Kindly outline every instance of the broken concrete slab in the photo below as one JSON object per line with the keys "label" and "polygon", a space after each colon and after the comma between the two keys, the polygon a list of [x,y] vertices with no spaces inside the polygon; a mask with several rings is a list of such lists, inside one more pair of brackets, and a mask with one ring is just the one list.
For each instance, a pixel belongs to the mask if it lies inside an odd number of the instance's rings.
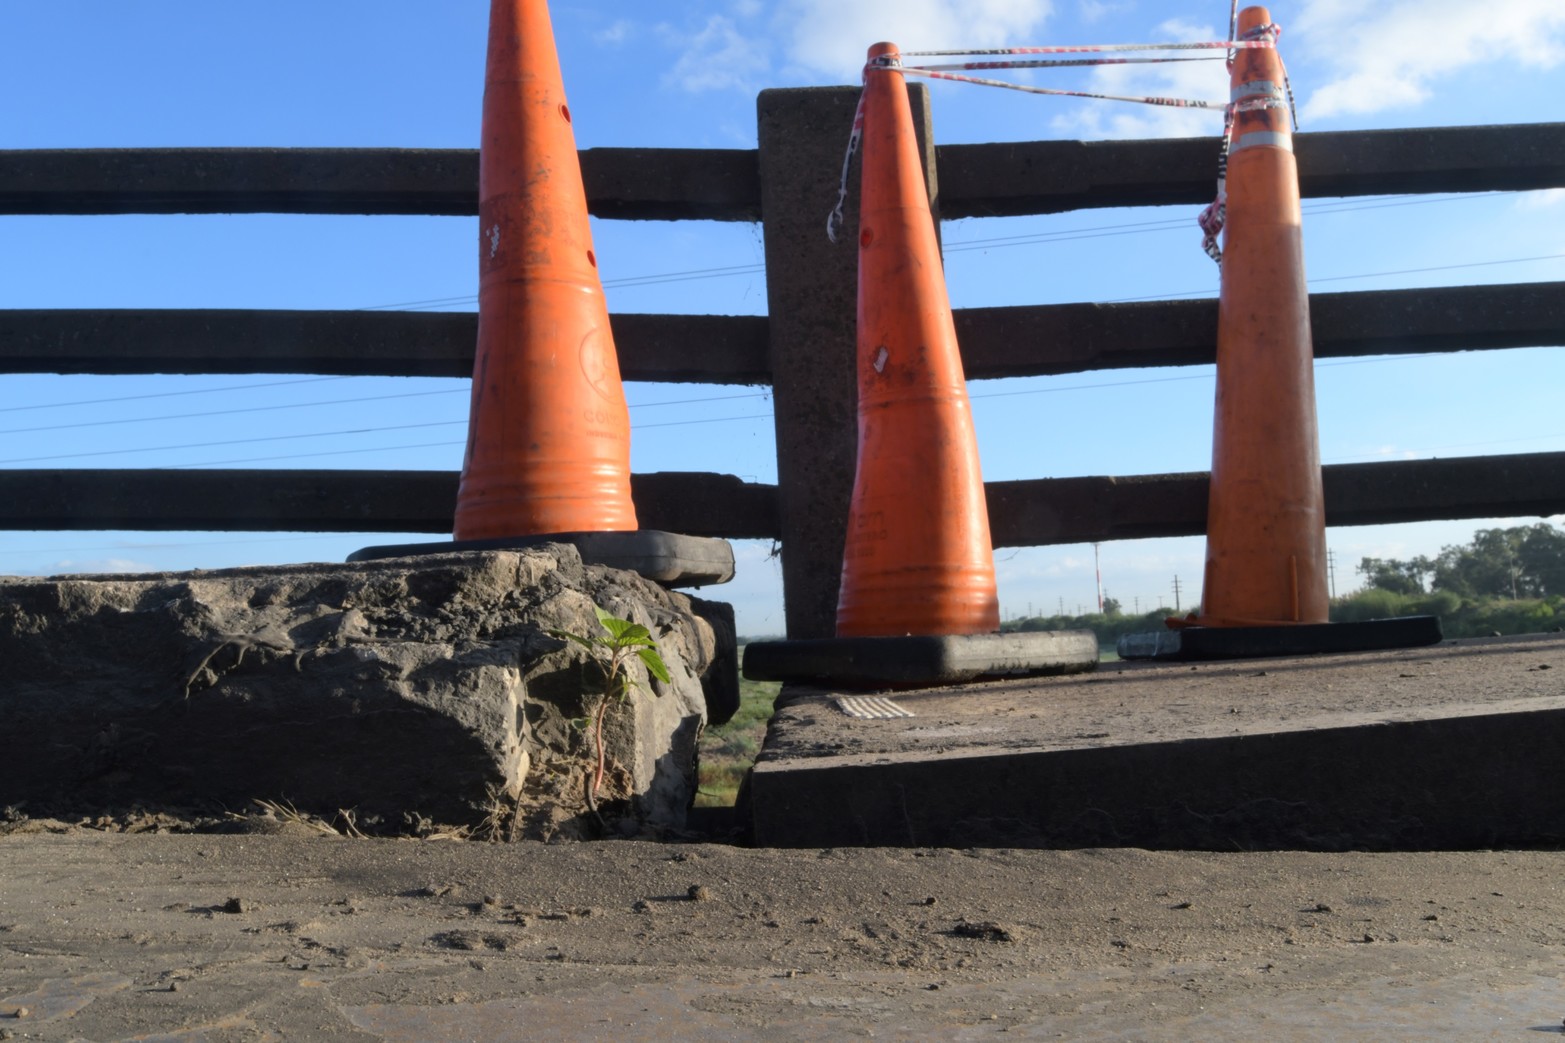
{"label": "broken concrete slab", "polygon": [[780,846],[889,845],[1052,847],[1125,846],[1172,849],[1426,850],[1558,844],[1565,839],[1565,797],[1555,765],[1565,736],[1565,637],[1538,636],[1456,641],[1413,650],[1191,666],[1148,662],[1112,664],[1094,674],[1045,680],[968,684],[895,696],[910,718],[856,720],[836,708],[832,690],[787,685],[748,786],[748,812],[757,844]]}
{"label": "broken concrete slab", "polygon": [[680,827],[694,793],[696,741],[712,701],[720,706],[737,701],[736,656],[731,606],[688,598],[630,573],[583,565],[574,547],[552,544],[524,550],[439,555],[347,565],[317,564],[139,575],[0,580],[0,710],[8,748],[0,763],[0,805],[25,804],[30,813],[140,805],[244,809],[259,798],[331,818],[343,808],[364,831],[417,832],[427,823],[537,835],[590,829],[583,779],[590,754],[577,725],[603,684],[597,665],[552,631],[601,634],[593,606],[648,626],[671,673],[668,684],[635,672],[639,686],[606,716],[607,777],[596,803],[632,831],[641,826]]}
{"label": "broken concrete slab", "polygon": [[653,530],[561,532],[543,535],[373,546],[360,549],[347,558],[351,562],[467,551],[522,549],[558,542],[575,546],[584,563],[634,572],[668,587],[690,587],[726,583],[734,577],[735,565],[731,543],[723,539],[700,537]]}
{"label": "broken concrete slab", "polygon": [[1047,676],[1087,672],[1097,667],[1099,650],[1096,635],[1088,630],[961,635],[835,638],[752,642],[746,646],[742,670],[747,679],[867,687],[925,687],[964,682],[983,677]]}

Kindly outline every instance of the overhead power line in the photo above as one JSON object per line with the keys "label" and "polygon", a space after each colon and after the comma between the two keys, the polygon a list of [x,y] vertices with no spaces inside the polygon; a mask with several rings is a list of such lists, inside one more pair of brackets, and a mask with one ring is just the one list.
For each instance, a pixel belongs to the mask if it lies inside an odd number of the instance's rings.
{"label": "overhead power line", "polygon": [[34,433],[172,420],[194,419],[335,405],[375,401],[470,393],[464,387],[433,390],[297,403],[288,403],[181,414],[90,421],[26,428],[0,430],[0,435]]}
{"label": "overhead power line", "polygon": [[[947,253],[1036,244],[1112,235],[1189,229],[1189,218],[1090,226],[1085,228],[950,242],[944,247]],[[76,400],[0,407],[0,413],[111,404],[156,398],[249,391],[275,387],[353,379],[346,376],[322,376],[268,382]],[[1396,196],[1367,197],[1351,206],[1336,200],[1304,207],[1307,213],[1330,213],[1451,202],[1515,193],[1489,192],[1409,199]],[[607,280],[603,285],[651,285],[661,281],[676,281],[764,271],[764,265],[739,265]],[[1557,254],[1443,266],[1311,279],[1312,283],[1347,280],[1557,259],[1564,255]],[[467,295],[368,306],[356,309],[366,311],[392,310],[477,302],[475,295]],[[1205,295],[1217,292],[1210,288],[1108,300],[1100,303],[1124,303]],[[226,410],[211,414],[171,415],[105,423],[144,422],[224,414],[241,410]],[[304,408],[316,404],[339,404],[377,400],[369,397],[264,408]],[[58,427],[15,429],[0,434],[60,430],[72,425]],[[716,399],[689,399],[676,404],[692,403]],[[422,394],[454,393],[457,389]],[[677,403],[649,403],[642,406]]]}
{"label": "overhead power line", "polygon": [[[470,393],[466,387],[435,390],[231,409],[187,414],[165,414],[145,417],[92,421],[27,428],[0,430],[0,434],[38,433],[88,427],[222,416],[239,413],[260,412],[349,404],[422,396]],[[1310,284],[1515,264],[1565,259],[1565,253],[1501,259],[1416,268],[1311,278],[1306,281]],[[735,395],[711,396],[631,405],[632,409],[691,404],[754,397],[764,397],[771,392],[755,392]],[[1218,293],[1217,287],[1108,300],[1097,302],[1107,304],[1177,299]],[[160,396],[154,394],[116,397],[46,405],[8,407],[0,412],[23,409],[64,407],[73,405],[106,404]],[[292,383],[286,381],[273,384],[243,385],[221,389],[200,389],[166,393],[171,395],[208,393],[223,390],[246,390]],[[339,380],[347,377],[327,377],[320,380]],[[297,383],[310,383],[314,380],[304,380]]]}
{"label": "overhead power line", "polygon": [[[946,242],[942,247],[945,254],[1121,235],[1194,229],[1193,218],[1184,217],[1102,225],[1054,231]],[[1350,201],[1336,199],[1304,204],[1303,211],[1311,215],[1326,215],[1376,209],[1448,203],[1517,194],[1510,192],[1478,192],[1411,198],[1400,196],[1370,196]],[[629,288],[764,272],[764,263],[746,264],[605,279],[602,284],[605,288]],[[367,306],[357,310],[433,310],[477,302],[477,295],[470,294],[442,298]]]}
{"label": "overhead power line", "polygon": [[[314,453],[209,461],[196,464],[175,465],[175,469],[224,466],[235,464],[324,457],[329,456],[358,454],[383,451],[390,452],[411,449],[462,447],[466,443],[459,441],[387,447],[376,447],[323,451]],[[694,419],[642,425],[632,425],[632,430],[766,419],[772,419],[773,413],[750,415]],[[441,425],[406,425],[410,427],[437,426]],[[199,448],[206,447],[198,445],[187,448]],[[386,428],[385,430],[396,430],[399,428]]]}
{"label": "overhead power line", "polygon": [[[0,460],[0,466],[146,452],[160,452],[313,438],[336,437],[467,424],[466,419],[425,423],[392,425],[321,432],[278,435],[138,448],[123,448]],[[970,400],[1117,388],[1140,385],[1213,379],[1214,374],[1209,371],[1159,377],[1019,389],[1007,391],[969,392]],[[415,445],[360,448],[170,465],[174,468],[224,466],[236,464],[409,449],[461,446],[461,441]],[[700,418],[632,425],[631,430],[638,430],[752,420],[771,419],[774,414],[769,413]],[[1317,363],[1317,368],[1324,368],[1442,357],[1445,353],[1422,354],[1333,360]],[[701,399],[676,400],[649,405],[677,405],[768,396],[766,392]]]}
{"label": "overhead power line", "polygon": [[236,391],[248,391],[276,387],[350,379],[346,376],[324,376],[209,388],[189,389],[47,403],[37,403],[5,407],[0,407],[0,413],[76,407],[90,405],[114,404],[131,401]]}
{"label": "overhead power line", "polygon": [[323,432],[300,433],[149,447],[111,449],[48,455],[0,461],[0,464],[9,465],[149,452],[160,452],[279,441],[348,436],[442,426],[466,426],[467,419],[457,420],[351,429]]}
{"label": "overhead power line", "polygon": [[[432,396],[469,393],[466,387],[430,390],[198,412],[100,420],[0,430],[0,434],[35,434],[84,428],[190,419]],[[240,391],[349,379],[344,376],[327,376],[200,389],[192,389],[99,398],[60,403],[37,403],[0,408],[0,412],[6,412],[107,404],[166,397]],[[1098,231],[1107,234],[1124,234],[1188,226],[1188,220],[1130,223],[1036,235],[965,241],[951,245],[964,250],[992,246],[1021,245]],[[1550,254],[1531,257],[1497,259],[1426,267],[1313,278],[1310,284],[1563,259],[1565,254]],[[1322,213],[1450,201],[1504,193],[1486,193],[1410,200],[1397,197],[1370,197],[1375,201],[1353,206],[1320,204]],[[273,439],[260,438],[251,440],[114,450],[0,461],[0,465],[101,455],[159,451]],[[630,408],[639,409],[768,396],[770,391],[735,395],[709,396],[639,404]],[[657,276],[638,277],[620,282],[637,282],[649,279],[694,278],[753,269],[758,266],[730,266]],[[1214,288],[1118,299],[1101,303],[1115,303],[1178,298],[1214,293]],[[1073,386],[1079,390],[1200,378],[1177,376]],[[1070,388],[1044,388],[1006,392],[974,393],[973,398],[1001,397],[1065,390]],[[756,419],[765,414],[754,417],[683,421],[637,426],[642,427],[678,426],[732,419]],[[277,436],[283,438],[332,436],[328,434]],[[393,427],[357,430],[361,432],[400,429]],[[384,305],[377,308],[392,308],[398,305]]]}
{"label": "overhead power line", "polygon": [[[1415,447],[1396,450],[1405,454],[1433,453],[1444,452],[1449,450],[1543,441],[1555,439],[1565,439],[1565,432],[1529,436],[1449,444],[1430,447]],[[1385,453],[1373,453],[1333,458],[1332,463],[1341,463],[1373,461],[1394,458]]]}
{"label": "overhead power line", "polygon": [[[1319,283],[1463,269],[1471,268],[1565,259],[1565,253],[1533,256],[1532,257],[1512,258],[1366,273],[1336,276],[1307,278],[1307,283],[1311,285]],[[1213,288],[1108,300],[1097,303],[1125,303],[1155,300],[1170,300],[1179,298],[1219,293],[1217,286]]]}
{"label": "overhead power line", "polygon": [[[174,469],[227,466],[236,464],[311,458],[379,452],[391,452],[409,449],[440,448],[456,448],[466,445],[461,441],[454,441],[387,447],[376,447],[323,451],[314,453],[209,461],[193,464],[175,465]],[[772,413],[730,417],[704,418],[647,425],[632,425],[632,430],[663,427],[681,426],[772,418]],[[441,425],[408,425],[409,427],[436,426]]]}
{"label": "overhead power line", "polygon": [[[321,432],[302,433],[144,447],[97,450],[0,460],[0,466],[4,466],[116,455],[212,448],[233,445],[317,438],[339,437],[446,426],[466,426],[467,419],[381,426]],[[174,468],[197,466],[212,466],[277,459],[300,459],[317,456],[394,450],[408,448],[424,448],[429,446],[399,446],[395,447],[376,447],[282,456],[248,458],[241,460],[210,461],[197,464],[168,465]],[[724,417],[712,417],[634,425],[630,429],[635,430],[772,418],[772,413]],[[440,446],[459,445],[463,442],[430,444]]]}

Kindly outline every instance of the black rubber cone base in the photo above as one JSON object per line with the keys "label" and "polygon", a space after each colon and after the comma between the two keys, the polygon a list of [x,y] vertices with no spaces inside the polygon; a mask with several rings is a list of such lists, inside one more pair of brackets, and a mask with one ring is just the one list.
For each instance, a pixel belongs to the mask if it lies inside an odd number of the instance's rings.
{"label": "black rubber cone base", "polygon": [[742,673],[748,679],[831,685],[858,688],[889,687],[931,687],[983,678],[1070,674],[1094,670],[1099,659],[1096,635],[1085,630],[951,636],[864,637],[752,642],[745,647]]}
{"label": "black rubber cone base", "polygon": [[1443,636],[1438,616],[1412,616],[1357,622],[1251,627],[1187,627],[1157,632],[1124,635],[1116,646],[1121,659],[1215,660],[1277,657],[1329,653],[1345,653],[1425,646],[1439,643]]}
{"label": "black rubber cone base", "polygon": [[665,586],[680,587],[725,583],[733,578],[735,567],[731,544],[725,540],[670,533],[656,530],[568,532],[528,536],[376,546],[361,549],[348,556],[348,562],[471,551],[520,549],[558,542],[575,546],[585,563],[632,571]]}

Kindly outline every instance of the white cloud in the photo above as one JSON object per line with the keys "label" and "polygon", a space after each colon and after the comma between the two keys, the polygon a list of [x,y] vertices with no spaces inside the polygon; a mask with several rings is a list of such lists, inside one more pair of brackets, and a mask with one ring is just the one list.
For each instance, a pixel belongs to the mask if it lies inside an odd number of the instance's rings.
{"label": "white cloud", "polygon": [[1309,92],[1301,115],[1307,122],[1342,115],[1360,115],[1415,105],[1431,97],[1437,80],[1472,66],[1493,63],[1502,76],[1512,66],[1547,68],[1565,62],[1565,5],[1558,0],[1501,0],[1485,4],[1462,0],[1394,0],[1370,10],[1356,0],[1303,0],[1298,13],[1285,23],[1282,44],[1285,60],[1291,44],[1302,57],[1331,72],[1325,83]]}
{"label": "white cloud", "polygon": [[1330,464],[1358,463],[1401,460],[1415,460],[1427,455],[1428,450],[1415,450],[1394,444],[1384,443],[1379,445],[1369,444],[1348,445],[1339,452],[1334,451],[1326,455],[1324,462]]}
{"label": "white cloud", "polygon": [[690,92],[733,89],[751,93],[762,87],[769,67],[764,43],[747,37],[733,20],[723,15],[711,15],[701,29],[691,34],[683,34],[666,25],[660,26],[658,31],[664,40],[680,48],[682,52],[673,67],[664,77],[665,82]]}
{"label": "white cloud", "polygon": [[1516,206],[1525,210],[1537,210],[1553,208],[1565,204],[1565,188],[1553,188],[1522,193],[1516,197]]}
{"label": "white cloud", "polygon": [[[1104,101],[1068,102],[1073,108],[1050,123],[1056,131],[1085,139],[1218,136],[1222,130],[1221,111]],[[1228,96],[1228,73],[1222,60],[1142,65],[1106,65],[1095,68],[1086,89],[1093,92],[1129,96],[1148,96],[1222,102]],[[1207,26],[1176,20],[1163,23],[1152,33],[1158,40],[1193,41],[1226,39],[1227,34]],[[1223,52],[1214,51],[1209,53],[1220,58]]]}
{"label": "white cloud", "polygon": [[890,39],[906,50],[920,50],[977,47],[1019,46],[1037,43],[1036,36],[1052,11],[1052,0],[859,0],[851,4],[836,0],[783,0],[773,23],[779,38],[785,41],[789,59],[800,67],[834,77],[839,82],[858,83],[869,45]]}
{"label": "white cloud", "polygon": [[28,574],[37,575],[93,574],[126,574],[164,571],[156,566],[128,559],[110,558],[109,559],[81,560],[64,559],[39,569],[33,570]]}
{"label": "white cloud", "polygon": [[633,36],[635,27],[630,21],[621,18],[608,27],[593,34],[594,41],[602,45],[617,46],[623,44]]}
{"label": "white cloud", "polygon": [[1372,454],[1375,458],[1390,460],[1411,460],[1419,458],[1419,451],[1400,447],[1395,445],[1388,444],[1377,447]]}
{"label": "white cloud", "polygon": [[1078,17],[1083,24],[1093,24],[1103,20],[1112,15],[1127,13],[1134,9],[1134,4],[1126,2],[1116,3],[1105,0],[1079,0],[1079,12]]}

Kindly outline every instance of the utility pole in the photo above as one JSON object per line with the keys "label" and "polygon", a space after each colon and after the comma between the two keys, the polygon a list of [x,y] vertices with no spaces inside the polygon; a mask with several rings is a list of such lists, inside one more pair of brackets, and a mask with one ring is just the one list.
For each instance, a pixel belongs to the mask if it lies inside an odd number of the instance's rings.
{"label": "utility pole", "polygon": [[1134,602],[1136,614],[1140,616],[1139,603],[1140,599],[1139,596],[1134,596]]}
{"label": "utility pole", "polygon": [[1328,549],[1328,567],[1331,595],[1333,602],[1337,597],[1335,583],[1335,559],[1333,550]]}
{"label": "utility pole", "polygon": [[1103,592],[1101,576],[1101,571],[1099,551],[1099,543],[1093,542],[1094,552],[1095,574],[1097,600],[1097,610],[1100,615],[1103,611]]}
{"label": "utility pole", "polygon": [[1176,612],[1181,610],[1180,596],[1181,592],[1180,580],[1176,573],[1173,583],[1173,590],[1175,601],[1175,606]]}
{"label": "utility pole", "polygon": [[1059,596],[1058,611],[1059,616],[1063,617],[1065,613],[1065,608],[1063,600],[1063,596]]}

